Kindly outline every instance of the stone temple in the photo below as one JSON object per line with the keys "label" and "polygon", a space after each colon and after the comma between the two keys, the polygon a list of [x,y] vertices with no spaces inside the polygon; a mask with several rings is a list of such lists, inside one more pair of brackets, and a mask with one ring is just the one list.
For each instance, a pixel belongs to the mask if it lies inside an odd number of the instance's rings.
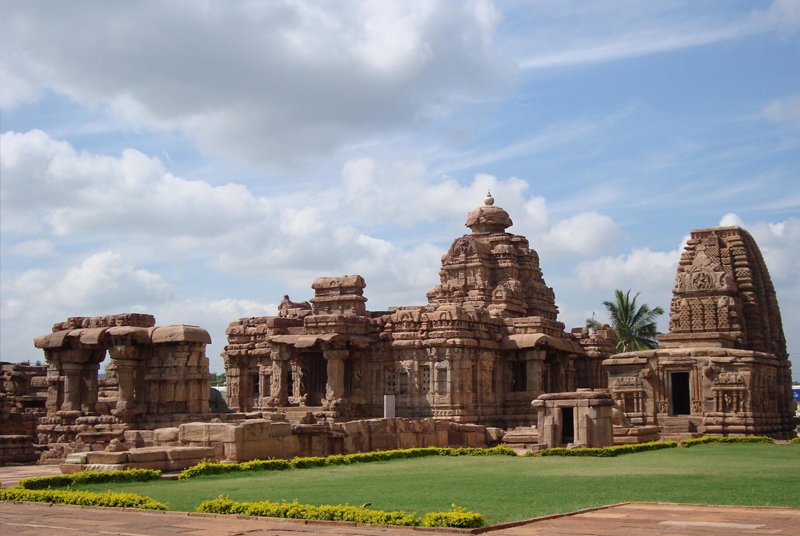
{"label": "stone temple", "polygon": [[[528,448],[560,446],[601,446],[707,434],[728,435],[764,434],[783,440],[795,436],[790,367],[775,290],[754,238],[736,226],[693,231],[678,267],[670,310],[669,333],[659,336],[659,349],[615,354],[616,337],[611,327],[566,329],[559,319],[553,290],[546,285],[537,256],[525,237],[507,232],[513,220],[488,194],[483,204],[467,215],[469,233],[455,239],[442,258],[439,283],[427,293],[428,304],[367,311],[364,279],[358,275],[316,278],[310,302],[293,302],[285,295],[277,316],[243,318],[229,324],[224,353],[229,409],[210,388],[206,346],[212,339],[204,329],[188,325],[156,326],[154,316],[136,313],[91,317],[71,317],[34,341],[48,362],[46,367],[0,363],[0,463],[61,463],[62,470],[142,468],[181,469],[205,458],[240,461],[256,458],[319,455],[422,446],[484,446],[502,442]],[[104,376],[99,368],[109,356]]]}
{"label": "stone temple", "polygon": [[618,354],[603,362],[608,371],[610,388],[632,422],[642,424],[658,424],[664,434],[692,432],[727,435],[754,434],[786,438],[795,437],[790,365],[776,294],[764,261],[752,236],[737,226],[693,231],[681,258],[677,272],[670,311],[669,333],[659,336],[659,350]]}
{"label": "stone temple", "polygon": [[281,409],[288,412],[311,413],[318,418],[335,421],[391,415],[413,418],[431,417],[507,428],[536,423],[536,412],[530,401],[544,393],[608,387],[602,361],[613,353],[615,338],[607,326],[590,335],[584,329],[570,334],[559,320],[553,290],[545,284],[537,255],[525,237],[506,232],[513,220],[488,194],[483,205],[470,212],[465,225],[472,231],[454,240],[442,260],[439,283],[428,294],[428,305],[395,308],[391,311],[371,312],[366,309],[365,282],[361,276],[321,277],[313,281],[314,298],[308,303],[294,303],[285,298],[278,317],[244,318],[232,323],[227,330],[228,343],[223,354],[227,371],[229,406],[240,411]]}

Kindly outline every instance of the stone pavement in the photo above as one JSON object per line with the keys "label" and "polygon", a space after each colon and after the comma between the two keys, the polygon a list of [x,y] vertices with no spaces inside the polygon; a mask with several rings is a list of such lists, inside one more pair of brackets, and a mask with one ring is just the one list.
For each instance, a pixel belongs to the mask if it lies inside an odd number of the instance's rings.
{"label": "stone pavement", "polygon": [[17,466],[6,466],[0,467],[0,487],[9,487],[15,484],[21,479],[35,477],[62,474],[58,465],[21,465]]}
{"label": "stone pavement", "polygon": [[[297,520],[260,519],[174,512],[157,512],[29,503],[0,502],[0,534],[48,536],[93,535],[148,536],[200,535],[217,536],[246,535],[250,536],[347,535],[411,536],[422,533],[465,533],[438,529],[397,528],[321,522],[308,523]],[[487,532],[493,536],[536,535],[596,535],[621,536],[646,534],[681,535],[773,534],[780,535],[800,535],[800,509],[780,508],[722,507],[651,503],[630,503],[564,516],[540,520]]]}

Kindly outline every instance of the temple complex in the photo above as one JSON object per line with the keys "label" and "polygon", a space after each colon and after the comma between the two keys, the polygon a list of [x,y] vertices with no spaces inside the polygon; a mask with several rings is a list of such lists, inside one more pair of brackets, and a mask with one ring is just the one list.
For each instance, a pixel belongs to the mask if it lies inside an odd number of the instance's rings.
{"label": "temple complex", "polygon": [[795,428],[790,367],[776,295],[767,269],[756,243],[748,232],[738,227],[721,227],[693,231],[679,262],[670,310],[669,333],[659,336],[659,349],[618,354],[603,362],[608,371],[610,389],[630,420],[639,424],[657,424],[662,430],[662,435],[691,433],[728,435],[755,434],[784,438],[795,437]]}
{"label": "temple complex", "polygon": [[608,384],[601,363],[614,352],[615,337],[607,326],[591,334],[584,330],[568,333],[557,319],[558,312],[553,291],[544,281],[538,256],[525,237],[507,232],[513,221],[489,194],[482,205],[468,214],[466,225],[471,232],[454,240],[442,259],[439,284],[428,292],[428,305],[399,307],[386,312],[370,312],[366,309],[365,282],[361,276],[321,277],[313,282],[314,297],[309,302],[295,303],[285,296],[278,317],[243,318],[230,324],[224,355],[230,407],[242,411],[281,411],[290,415],[310,413],[320,420],[337,421],[384,416],[419,418],[431,417],[507,428],[535,424],[538,416],[530,402],[543,393],[573,391],[578,388],[605,388]]}
{"label": "temple complex", "polygon": [[[173,471],[209,457],[238,462],[256,457],[320,455],[408,447],[508,444],[523,448],[610,445],[705,434],[730,435],[761,434],[783,439],[796,436],[790,365],[775,291],[756,243],[743,228],[725,227],[693,231],[678,266],[670,311],[669,333],[658,336],[659,349],[615,354],[616,335],[610,327],[566,329],[559,319],[553,290],[546,285],[537,256],[525,237],[508,232],[512,219],[488,194],[483,205],[467,214],[468,233],[455,239],[443,257],[437,285],[427,293],[427,304],[371,312],[366,308],[365,281],[360,275],[316,278],[311,300],[297,303],[284,296],[277,316],[243,318],[229,324],[224,356],[229,407],[212,409],[206,346],[212,341],[206,330],[190,325],[156,326],[153,315],[133,313],[93,317],[72,317],[33,342],[44,351],[47,367],[0,363],[0,463],[61,463],[64,471],[94,468],[155,467]],[[108,356],[104,374],[99,369]]]}

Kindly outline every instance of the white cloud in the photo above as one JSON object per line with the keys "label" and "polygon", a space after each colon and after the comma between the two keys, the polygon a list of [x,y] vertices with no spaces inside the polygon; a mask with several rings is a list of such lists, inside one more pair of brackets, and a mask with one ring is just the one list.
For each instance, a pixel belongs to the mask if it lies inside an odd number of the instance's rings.
{"label": "white cloud", "polygon": [[269,203],[264,199],[254,197],[245,186],[234,184],[212,186],[206,182],[184,180],[167,173],[160,161],[131,149],[125,150],[119,158],[76,151],[69,143],[54,140],[42,131],[34,130],[26,133],[5,132],[0,139],[0,172],[2,176],[2,223],[4,230],[27,232],[46,229],[59,236],[87,233],[96,236],[119,234],[137,235],[210,237],[223,230],[266,217],[270,214]]}
{"label": "white cloud", "polygon": [[301,162],[308,156],[323,153],[374,134],[396,130],[450,107],[466,95],[481,95],[514,69],[493,50],[492,37],[500,17],[490,2],[442,3],[423,1],[341,2],[331,5],[302,0],[293,2],[237,3],[150,2],[119,5],[93,4],[91,9],[68,9],[62,5],[23,3],[5,6],[1,59],[6,72],[14,72],[3,98],[7,105],[18,103],[39,90],[49,90],[94,107],[100,103],[132,125],[182,130],[209,152],[270,164]]}
{"label": "white cloud", "polygon": [[674,279],[682,247],[672,251],[663,252],[642,248],[634,249],[629,253],[616,256],[607,256],[582,262],[576,266],[575,271],[581,289],[588,291],[603,290],[606,299],[611,299],[614,290],[619,289],[626,291],[630,289],[634,293],[641,292],[640,303],[648,303],[651,307],[660,306],[668,313]]}
{"label": "white cloud", "polygon": [[725,226],[735,226],[742,227],[744,224],[743,220],[739,216],[734,213],[726,213],[721,219],[719,225],[724,227]]}
{"label": "white cloud", "polygon": [[37,239],[33,240],[27,240],[13,245],[10,249],[12,255],[20,257],[37,258],[52,257],[58,255],[58,254],[52,242],[46,239]]}
{"label": "white cloud", "polygon": [[616,242],[619,234],[618,226],[610,216],[591,211],[581,213],[569,218],[558,221],[541,237],[542,245],[540,253],[556,256],[561,255],[595,255],[610,250]]}
{"label": "white cloud", "polygon": [[[762,110],[762,114],[767,118],[777,123],[783,123],[797,127],[800,127],[800,92],[781,99],[774,100],[767,104]],[[800,6],[800,2],[796,4]]]}

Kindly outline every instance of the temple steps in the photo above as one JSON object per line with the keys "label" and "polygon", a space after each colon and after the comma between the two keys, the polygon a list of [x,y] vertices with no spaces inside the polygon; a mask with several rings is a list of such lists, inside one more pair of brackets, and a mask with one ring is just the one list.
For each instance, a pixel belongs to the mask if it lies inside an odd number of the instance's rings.
{"label": "temple steps", "polygon": [[290,406],[281,408],[281,411],[285,412],[287,420],[292,424],[302,424],[303,419],[307,416],[308,413],[315,414],[324,411],[323,406]]}

